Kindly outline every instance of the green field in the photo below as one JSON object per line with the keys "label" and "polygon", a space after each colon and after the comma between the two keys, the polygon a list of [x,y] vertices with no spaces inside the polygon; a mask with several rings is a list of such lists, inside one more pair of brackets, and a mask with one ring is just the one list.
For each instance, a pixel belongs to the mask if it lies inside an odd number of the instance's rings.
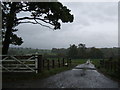
{"label": "green field", "polygon": [[87,60],[88,59],[74,59],[73,58],[72,63],[75,67],[76,65],[85,63]]}

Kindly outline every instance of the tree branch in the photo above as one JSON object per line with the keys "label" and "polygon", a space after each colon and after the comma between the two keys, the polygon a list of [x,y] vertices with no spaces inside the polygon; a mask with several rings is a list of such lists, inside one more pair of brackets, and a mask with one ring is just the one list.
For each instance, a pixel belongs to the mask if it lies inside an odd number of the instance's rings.
{"label": "tree branch", "polygon": [[18,22],[19,24],[24,23],[29,23],[36,24],[40,24],[40,25],[51,29],[54,30],[54,29],[46,25],[44,25],[40,23],[34,19],[36,21],[34,22],[29,21],[25,22]]}
{"label": "tree branch", "polygon": [[18,24],[25,23],[29,23],[36,24],[38,23],[28,21],[26,22],[18,22]]}
{"label": "tree branch", "polygon": [[54,29],[46,25],[44,25],[40,23],[35,19],[34,19],[36,23],[41,25],[42,26],[47,27],[53,30],[54,30]]}
{"label": "tree branch", "polygon": [[24,17],[22,18],[18,18],[16,21],[28,19],[30,20],[35,19],[33,20],[37,19],[42,21],[46,23],[48,23],[54,26],[54,24],[46,21],[44,19],[38,18],[32,18],[28,17]]}

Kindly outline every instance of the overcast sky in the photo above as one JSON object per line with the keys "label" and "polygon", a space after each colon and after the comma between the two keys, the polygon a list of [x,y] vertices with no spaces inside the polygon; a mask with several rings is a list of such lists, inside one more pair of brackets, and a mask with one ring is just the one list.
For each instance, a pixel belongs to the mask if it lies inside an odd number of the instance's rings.
{"label": "overcast sky", "polygon": [[[22,24],[17,27],[20,30],[16,33],[19,34],[17,35],[22,37],[24,42],[20,47],[27,47],[43,49],[62,48],[68,48],[70,44],[74,44],[79,45],[77,44],[82,43],[86,44],[87,47],[114,47],[118,46],[118,3],[116,2],[75,2],[63,2],[63,5],[67,6],[71,11],[71,12],[74,16],[74,21],[75,22],[71,23],[62,24],[61,29],[59,30],[54,31],[48,28],[40,26],[41,25],[23,24]],[[26,15],[22,13],[18,16],[23,16]]]}

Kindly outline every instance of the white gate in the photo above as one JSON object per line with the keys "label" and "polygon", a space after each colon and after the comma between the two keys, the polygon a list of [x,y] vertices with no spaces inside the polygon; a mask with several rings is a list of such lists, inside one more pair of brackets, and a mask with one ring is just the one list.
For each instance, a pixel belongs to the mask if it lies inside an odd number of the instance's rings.
{"label": "white gate", "polygon": [[37,63],[38,65],[37,60],[37,56],[33,55],[29,56],[2,56],[2,60],[0,60],[0,64],[2,65],[0,65],[2,68],[2,72],[33,72],[38,73],[37,70],[38,69],[37,65],[38,67]]}

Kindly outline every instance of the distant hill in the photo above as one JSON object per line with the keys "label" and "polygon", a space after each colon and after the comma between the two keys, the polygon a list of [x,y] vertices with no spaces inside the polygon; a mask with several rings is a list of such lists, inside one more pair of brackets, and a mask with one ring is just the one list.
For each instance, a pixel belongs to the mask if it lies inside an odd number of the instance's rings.
{"label": "distant hill", "polygon": [[22,48],[18,48],[10,47],[8,51],[8,55],[30,55],[38,53],[39,54],[51,53],[51,50],[47,49],[39,49],[25,48],[20,47]]}
{"label": "distant hill", "polygon": [[[68,49],[62,48],[53,48],[52,50],[48,49],[39,49],[25,48],[20,47],[22,48],[20,48],[10,47],[8,53],[8,55],[29,55],[36,54],[37,53],[41,55],[45,55],[54,57],[55,55],[55,57],[59,56],[62,57],[60,56],[66,57],[67,55]],[[104,58],[111,58],[109,57],[117,58],[118,56],[118,48],[116,47],[112,48],[99,48],[102,52],[104,56]],[[91,49],[90,48],[86,48],[86,51],[89,52],[90,52]]]}

